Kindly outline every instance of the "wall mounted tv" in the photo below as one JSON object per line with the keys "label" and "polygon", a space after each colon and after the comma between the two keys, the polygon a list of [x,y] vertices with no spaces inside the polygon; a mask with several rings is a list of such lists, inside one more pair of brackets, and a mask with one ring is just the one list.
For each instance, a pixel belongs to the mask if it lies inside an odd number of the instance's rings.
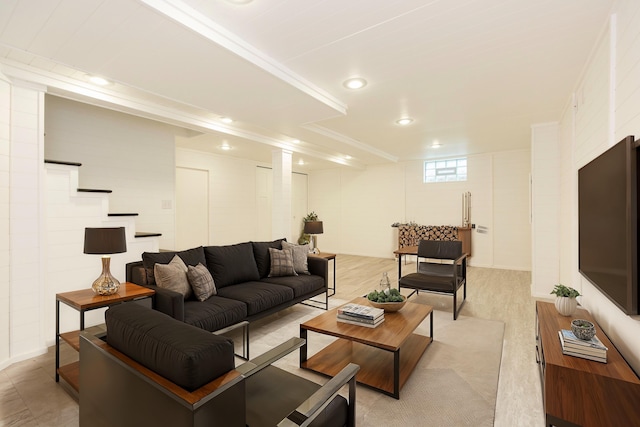
{"label": "wall mounted tv", "polygon": [[624,312],[631,315],[638,315],[638,148],[633,136],[628,136],[580,169],[578,173],[579,219],[579,271],[587,279]]}

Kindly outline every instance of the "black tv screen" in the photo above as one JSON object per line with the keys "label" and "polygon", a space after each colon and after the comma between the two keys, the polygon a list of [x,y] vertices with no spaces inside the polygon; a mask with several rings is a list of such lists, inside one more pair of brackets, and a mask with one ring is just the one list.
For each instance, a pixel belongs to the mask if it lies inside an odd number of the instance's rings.
{"label": "black tv screen", "polygon": [[637,245],[638,240],[637,175],[637,152],[633,137],[629,136],[612,147],[580,169],[578,173],[579,217],[579,269],[583,276],[601,291],[626,314],[638,314]]}

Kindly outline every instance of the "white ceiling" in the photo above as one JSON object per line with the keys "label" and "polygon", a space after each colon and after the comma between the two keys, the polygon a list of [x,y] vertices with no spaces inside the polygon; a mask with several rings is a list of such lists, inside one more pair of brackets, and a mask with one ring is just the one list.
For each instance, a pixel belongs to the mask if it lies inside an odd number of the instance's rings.
{"label": "white ceiling", "polygon": [[[219,153],[224,139],[233,149],[223,153],[269,163],[274,147],[293,150],[295,163],[302,158],[306,164],[301,170],[347,165],[360,168],[380,163],[529,148],[531,124],[559,120],[597,38],[605,26],[613,0],[260,0],[241,5],[225,0],[4,0],[0,1],[0,72],[12,79],[30,81],[46,86],[49,93],[159,120],[197,131],[193,137],[178,138],[180,146]],[[363,76],[369,84],[359,92],[342,87],[343,80],[351,76]],[[85,74],[98,74],[115,83],[101,89],[88,83]],[[411,116],[415,122],[403,128],[393,122],[403,116]],[[228,126],[218,121],[222,115],[236,120]],[[430,147],[435,139],[443,145],[438,149]]]}

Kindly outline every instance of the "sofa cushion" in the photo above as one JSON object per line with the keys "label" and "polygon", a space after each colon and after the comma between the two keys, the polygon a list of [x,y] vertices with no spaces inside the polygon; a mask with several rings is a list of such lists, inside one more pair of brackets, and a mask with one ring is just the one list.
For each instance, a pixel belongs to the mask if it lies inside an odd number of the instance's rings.
{"label": "sofa cushion", "polygon": [[294,268],[297,274],[310,274],[308,268],[308,261],[307,261],[309,250],[309,244],[298,245],[283,241],[282,244],[283,249],[291,249],[293,252],[293,256]]}
{"label": "sofa cushion", "polygon": [[213,332],[232,325],[244,320],[247,316],[247,305],[243,302],[214,295],[202,302],[193,300],[184,302],[185,308],[184,322],[210,332]]}
{"label": "sofa cushion", "polygon": [[244,302],[247,307],[247,315],[251,316],[277,306],[293,299],[294,293],[292,289],[288,287],[265,282],[247,282],[218,289],[218,296],[220,296]]}
{"label": "sofa cushion", "polygon": [[277,250],[279,249],[269,248],[270,262],[270,271],[268,277],[293,276],[297,275],[294,268],[293,259],[293,251],[290,249]]}
{"label": "sofa cushion", "polygon": [[286,286],[292,289],[296,298],[324,288],[325,284],[322,277],[314,275],[297,275],[299,276],[276,277],[272,277],[261,279],[262,282],[271,283],[283,286]]}
{"label": "sofa cushion", "polygon": [[216,288],[212,277],[209,271],[203,264],[200,263],[196,266],[188,266],[187,276],[189,284],[193,290],[194,295],[198,301],[204,301],[211,296],[216,294]]}
{"label": "sofa cushion", "polygon": [[204,248],[206,260],[206,264],[213,277],[218,292],[224,287],[236,284],[260,279],[254,256],[251,242],[237,244],[225,246],[209,246]]}
{"label": "sofa cushion", "polygon": [[172,290],[181,294],[182,294],[184,299],[190,298],[192,291],[187,275],[187,266],[178,255],[174,255],[173,259],[167,264],[156,263],[154,266],[154,274],[157,286],[166,289]]}
{"label": "sofa cushion", "polygon": [[286,241],[286,239],[279,239],[274,241],[264,242],[251,242],[252,244],[254,255],[260,278],[263,278],[268,276],[270,269],[270,263],[269,248],[282,249],[282,242]]}
{"label": "sofa cushion", "polygon": [[109,308],[105,315],[108,344],[143,365],[187,390],[192,391],[234,369],[234,347],[232,341],[224,337],[211,334],[206,331],[176,320],[155,310],[147,308],[135,303],[123,303]]}
{"label": "sofa cushion", "polygon": [[187,266],[190,265],[196,266],[199,262],[206,266],[206,260],[203,247],[199,247],[179,252],[172,251],[164,252],[143,252],[142,257],[143,264],[146,273],[147,285],[156,285],[154,273],[154,266],[156,263],[167,264],[171,261],[176,254],[184,261]]}

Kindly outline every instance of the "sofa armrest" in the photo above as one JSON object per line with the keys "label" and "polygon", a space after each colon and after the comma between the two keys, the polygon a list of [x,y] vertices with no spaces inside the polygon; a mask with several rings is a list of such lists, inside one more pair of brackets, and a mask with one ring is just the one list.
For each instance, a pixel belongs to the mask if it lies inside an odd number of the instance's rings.
{"label": "sofa armrest", "polygon": [[184,310],[184,299],[183,295],[175,291],[151,285],[144,285],[147,287],[155,291],[153,306],[154,309],[170,316],[177,320],[184,322],[185,315]]}
{"label": "sofa armrest", "polygon": [[324,385],[297,408],[285,419],[278,424],[279,427],[291,427],[306,426],[310,424],[334,398],[345,384],[349,383],[349,406],[347,420],[347,426],[355,426],[356,381],[355,377],[360,368],[357,364],[350,363]]}
{"label": "sofa armrest", "polygon": [[293,337],[287,341],[260,355],[236,367],[236,371],[240,372],[245,378],[249,377],[275,362],[285,356],[303,346],[306,342],[303,338]]}
{"label": "sofa armrest", "polygon": [[323,278],[325,283],[325,288],[328,288],[328,279],[329,273],[328,264],[328,260],[323,258],[310,256],[307,259],[308,269],[310,274],[319,276]]}

